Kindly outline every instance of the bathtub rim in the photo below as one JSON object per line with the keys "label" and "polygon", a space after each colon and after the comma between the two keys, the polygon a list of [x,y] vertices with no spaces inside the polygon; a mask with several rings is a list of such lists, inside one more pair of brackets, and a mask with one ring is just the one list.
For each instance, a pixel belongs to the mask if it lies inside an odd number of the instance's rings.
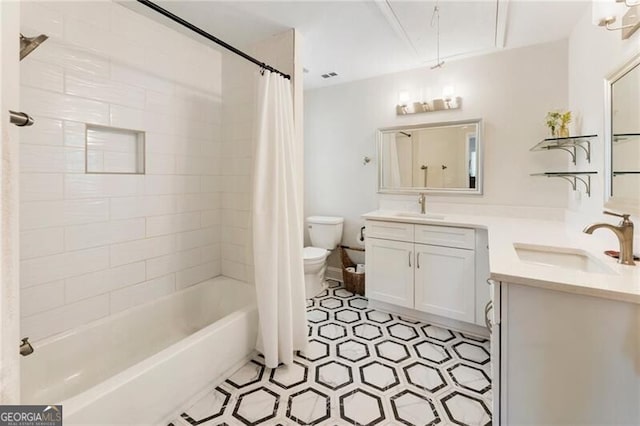
{"label": "bathtub rim", "polygon": [[102,325],[108,322],[113,321],[134,313],[150,306],[154,304],[158,304],[171,298],[177,295],[191,291],[213,281],[225,279],[230,280],[243,285],[254,288],[252,285],[240,280],[222,275],[218,275],[198,283],[173,292],[137,306],[119,312],[112,315],[108,315],[86,323],[72,329],[68,330],[31,342],[35,350],[42,346],[46,346],[57,341],[85,331],[88,329]]}
{"label": "bathtub rim", "polygon": [[116,374],[76,395],[55,403],[63,405],[65,416],[74,414],[93,402],[97,399],[123,384],[147,372],[163,361],[173,356],[177,353],[189,349],[207,337],[217,329],[225,326],[245,315],[247,315],[253,310],[257,310],[257,304],[253,303],[235,311],[162,350],[117,373]]}
{"label": "bathtub rim", "polygon": [[[65,415],[74,413],[83,408],[97,398],[115,388],[117,384],[122,384],[144,373],[162,361],[183,350],[196,344],[217,328],[221,328],[239,317],[257,309],[257,304],[255,297],[238,309],[205,326],[199,330],[180,339],[159,351],[152,354],[129,366],[102,381],[91,386],[79,393],[68,398],[56,401],[55,404],[61,404],[65,406]],[[73,329],[50,336],[33,343],[35,350],[42,348],[66,338],[70,338],[76,335],[96,327],[102,326],[109,322],[131,315],[185,293],[198,290],[213,282],[229,281],[236,285],[243,285],[253,288],[253,286],[245,282],[229,277],[219,275],[214,277],[124,311],[89,322]],[[45,403],[53,403],[51,400]]]}

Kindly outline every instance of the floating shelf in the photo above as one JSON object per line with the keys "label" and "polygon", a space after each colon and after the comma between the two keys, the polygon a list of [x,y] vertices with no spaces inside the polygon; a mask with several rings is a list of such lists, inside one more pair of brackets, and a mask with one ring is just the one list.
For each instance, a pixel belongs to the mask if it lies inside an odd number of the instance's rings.
{"label": "floating shelf", "polygon": [[616,143],[623,143],[636,141],[640,141],[640,133],[623,133],[615,134],[614,132],[613,137],[613,142]]}
{"label": "floating shelf", "polygon": [[594,135],[589,135],[555,138],[546,138],[531,148],[530,151],[558,150],[562,150],[567,152],[571,155],[573,164],[576,164],[576,152],[578,147],[585,151],[587,161],[590,163],[591,139],[597,137],[596,133]]}
{"label": "floating shelf", "polygon": [[640,175],[640,171],[613,171],[613,176],[624,175]]}
{"label": "floating shelf", "polygon": [[590,197],[591,181],[591,175],[597,174],[597,171],[583,172],[578,171],[576,172],[550,172],[534,173],[530,176],[537,176],[554,177],[561,178],[570,182],[574,191],[577,189],[577,182],[579,181],[583,183],[585,187],[587,195]]}

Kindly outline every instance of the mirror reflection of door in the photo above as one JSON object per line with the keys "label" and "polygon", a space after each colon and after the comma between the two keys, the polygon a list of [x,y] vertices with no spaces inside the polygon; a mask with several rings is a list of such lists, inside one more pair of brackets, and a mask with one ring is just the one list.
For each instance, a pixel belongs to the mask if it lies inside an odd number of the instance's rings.
{"label": "mirror reflection of door", "polygon": [[466,153],[468,178],[469,178],[469,188],[476,188],[477,160],[477,138],[475,133],[467,133],[467,149]]}

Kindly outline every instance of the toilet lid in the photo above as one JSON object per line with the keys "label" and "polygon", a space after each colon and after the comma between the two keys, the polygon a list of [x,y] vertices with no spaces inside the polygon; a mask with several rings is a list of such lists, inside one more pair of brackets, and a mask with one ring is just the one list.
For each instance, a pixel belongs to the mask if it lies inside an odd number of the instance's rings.
{"label": "toilet lid", "polygon": [[303,256],[304,260],[312,261],[315,260],[320,260],[325,258],[327,253],[327,250],[322,248],[314,247],[305,247],[303,251]]}

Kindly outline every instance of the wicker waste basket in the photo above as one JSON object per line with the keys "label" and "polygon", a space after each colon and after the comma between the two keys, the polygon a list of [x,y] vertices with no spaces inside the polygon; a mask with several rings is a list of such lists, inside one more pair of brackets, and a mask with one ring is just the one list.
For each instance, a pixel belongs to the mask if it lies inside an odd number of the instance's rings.
{"label": "wicker waste basket", "polygon": [[347,250],[365,251],[364,249],[358,248],[353,248],[345,246],[341,246],[340,251],[342,263],[342,271],[345,288],[349,291],[356,294],[365,296],[365,273],[358,273],[347,271],[348,267],[356,268],[356,265],[348,255]]}

